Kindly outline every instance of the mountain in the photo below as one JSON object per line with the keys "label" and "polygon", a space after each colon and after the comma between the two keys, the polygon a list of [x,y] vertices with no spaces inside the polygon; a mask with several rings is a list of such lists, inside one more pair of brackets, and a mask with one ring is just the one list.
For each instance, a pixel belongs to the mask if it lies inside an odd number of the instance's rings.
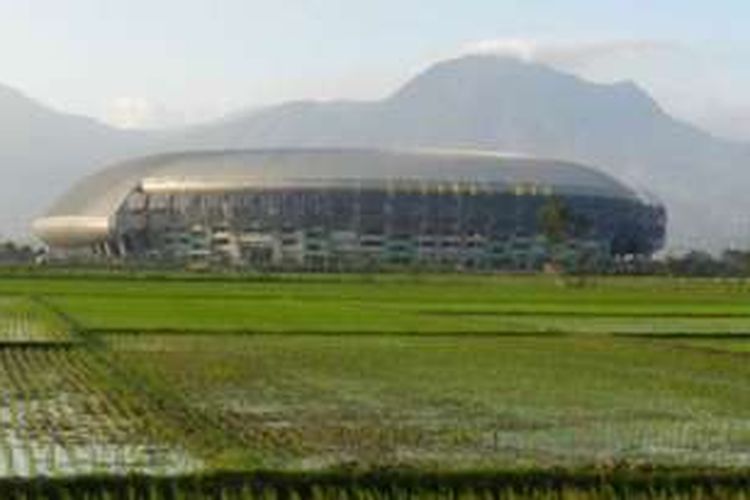
{"label": "mountain", "polygon": [[490,149],[588,162],[648,191],[666,203],[670,214],[670,246],[718,249],[748,234],[737,234],[750,209],[744,187],[750,185],[750,146],[718,139],[665,113],[650,96],[632,82],[599,85],[542,65],[494,56],[470,56],[434,64],[383,100],[367,102],[336,101],[330,102],[301,101],[265,108],[249,113],[237,113],[215,123],[162,133],[129,132],[113,129],[86,118],[59,114],[46,109],[14,92],[0,89],[0,176],[17,175],[14,188],[0,187],[2,198],[10,192],[25,216],[40,209],[57,192],[84,173],[115,159],[147,152],[180,149],[311,146],[424,147]]}
{"label": "mountain", "polygon": [[122,131],[108,127],[89,118],[59,113],[34,101],[17,91],[0,85],[0,193],[0,235],[11,235],[15,236],[27,234],[29,221],[65,189],[81,176],[98,168],[104,163],[146,150],[145,145],[152,140],[147,134]]}

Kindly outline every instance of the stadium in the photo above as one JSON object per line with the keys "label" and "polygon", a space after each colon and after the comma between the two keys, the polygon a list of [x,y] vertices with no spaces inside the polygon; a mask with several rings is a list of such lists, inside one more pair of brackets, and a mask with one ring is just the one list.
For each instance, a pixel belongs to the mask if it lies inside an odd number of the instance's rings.
{"label": "stadium", "polygon": [[212,263],[262,268],[341,269],[381,266],[432,266],[487,269],[538,269],[551,261],[601,263],[621,257],[649,256],[664,244],[666,217],[664,208],[596,169],[570,162],[481,152],[368,150],[360,149],[282,149],[171,153],[132,160],[109,167],[82,180],[59,199],[45,215],[34,222],[34,232],[48,245],[50,258],[116,260],[155,263]]}

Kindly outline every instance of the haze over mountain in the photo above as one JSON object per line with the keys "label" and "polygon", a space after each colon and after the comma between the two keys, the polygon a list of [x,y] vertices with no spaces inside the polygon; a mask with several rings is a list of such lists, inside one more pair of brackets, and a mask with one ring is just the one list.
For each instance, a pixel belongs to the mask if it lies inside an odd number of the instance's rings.
{"label": "haze over mountain", "polygon": [[52,199],[84,173],[89,172],[98,165],[144,150],[143,144],[148,140],[147,134],[123,131],[106,126],[89,118],[60,113],[45,107],[13,89],[0,85],[0,235],[23,235],[27,233],[30,218],[46,208]]}
{"label": "haze over mountain", "polygon": [[434,64],[384,100],[367,102],[294,102],[247,113],[238,113],[216,123],[166,132],[130,132],[113,129],[89,119],[52,112],[10,90],[0,88],[0,166],[3,221],[0,230],[11,231],[11,220],[27,221],[57,194],[85,173],[96,170],[108,161],[149,152],[181,149],[316,146],[350,146],[407,148],[422,147],[487,149],[577,160],[594,165],[636,186],[647,189],[667,204],[670,216],[670,246],[717,249],[735,243],[748,245],[750,203],[743,190],[749,183],[750,146],[718,139],[665,113],[653,99],[633,83],[595,84],[545,66],[497,56],[469,56]]}

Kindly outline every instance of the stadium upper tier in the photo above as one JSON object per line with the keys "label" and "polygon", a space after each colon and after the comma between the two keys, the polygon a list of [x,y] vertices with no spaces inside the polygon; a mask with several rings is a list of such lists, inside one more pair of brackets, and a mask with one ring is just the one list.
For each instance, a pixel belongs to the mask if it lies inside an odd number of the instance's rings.
{"label": "stadium upper tier", "polygon": [[529,192],[570,196],[583,196],[637,201],[638,197],[633,191],[608,175],[591,168],[570,162],[481,152],[431,151],[396,151],[348,149],[278,149],[258,150],[170,153],[136,159],[117,164],[83,179],[58,200],[46,214],[33,223],[36,234],[51,245],[87,245],[107,238],[113,229],[115,214],[132,192],[151,194],[231,192],[293,188],[298,189],[417,190],[476,190],[482,192]]}

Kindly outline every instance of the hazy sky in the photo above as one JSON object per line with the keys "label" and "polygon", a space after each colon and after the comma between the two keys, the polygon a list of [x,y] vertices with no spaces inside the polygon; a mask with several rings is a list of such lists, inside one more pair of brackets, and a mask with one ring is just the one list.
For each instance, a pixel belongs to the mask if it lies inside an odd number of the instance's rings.
{"label": "hazy sky", "polygon": [[379,98],[431,62],[469,51],[500,52],[546,62],[596,80],[634,79],[653,93],[670,111],[725,133],[750,138],[750,0],[465,0],[272,0],[0,0],[0,81],[60,110],[90,115],[121,126],[167,126],[213,118],[229,111],[298,98]]}

